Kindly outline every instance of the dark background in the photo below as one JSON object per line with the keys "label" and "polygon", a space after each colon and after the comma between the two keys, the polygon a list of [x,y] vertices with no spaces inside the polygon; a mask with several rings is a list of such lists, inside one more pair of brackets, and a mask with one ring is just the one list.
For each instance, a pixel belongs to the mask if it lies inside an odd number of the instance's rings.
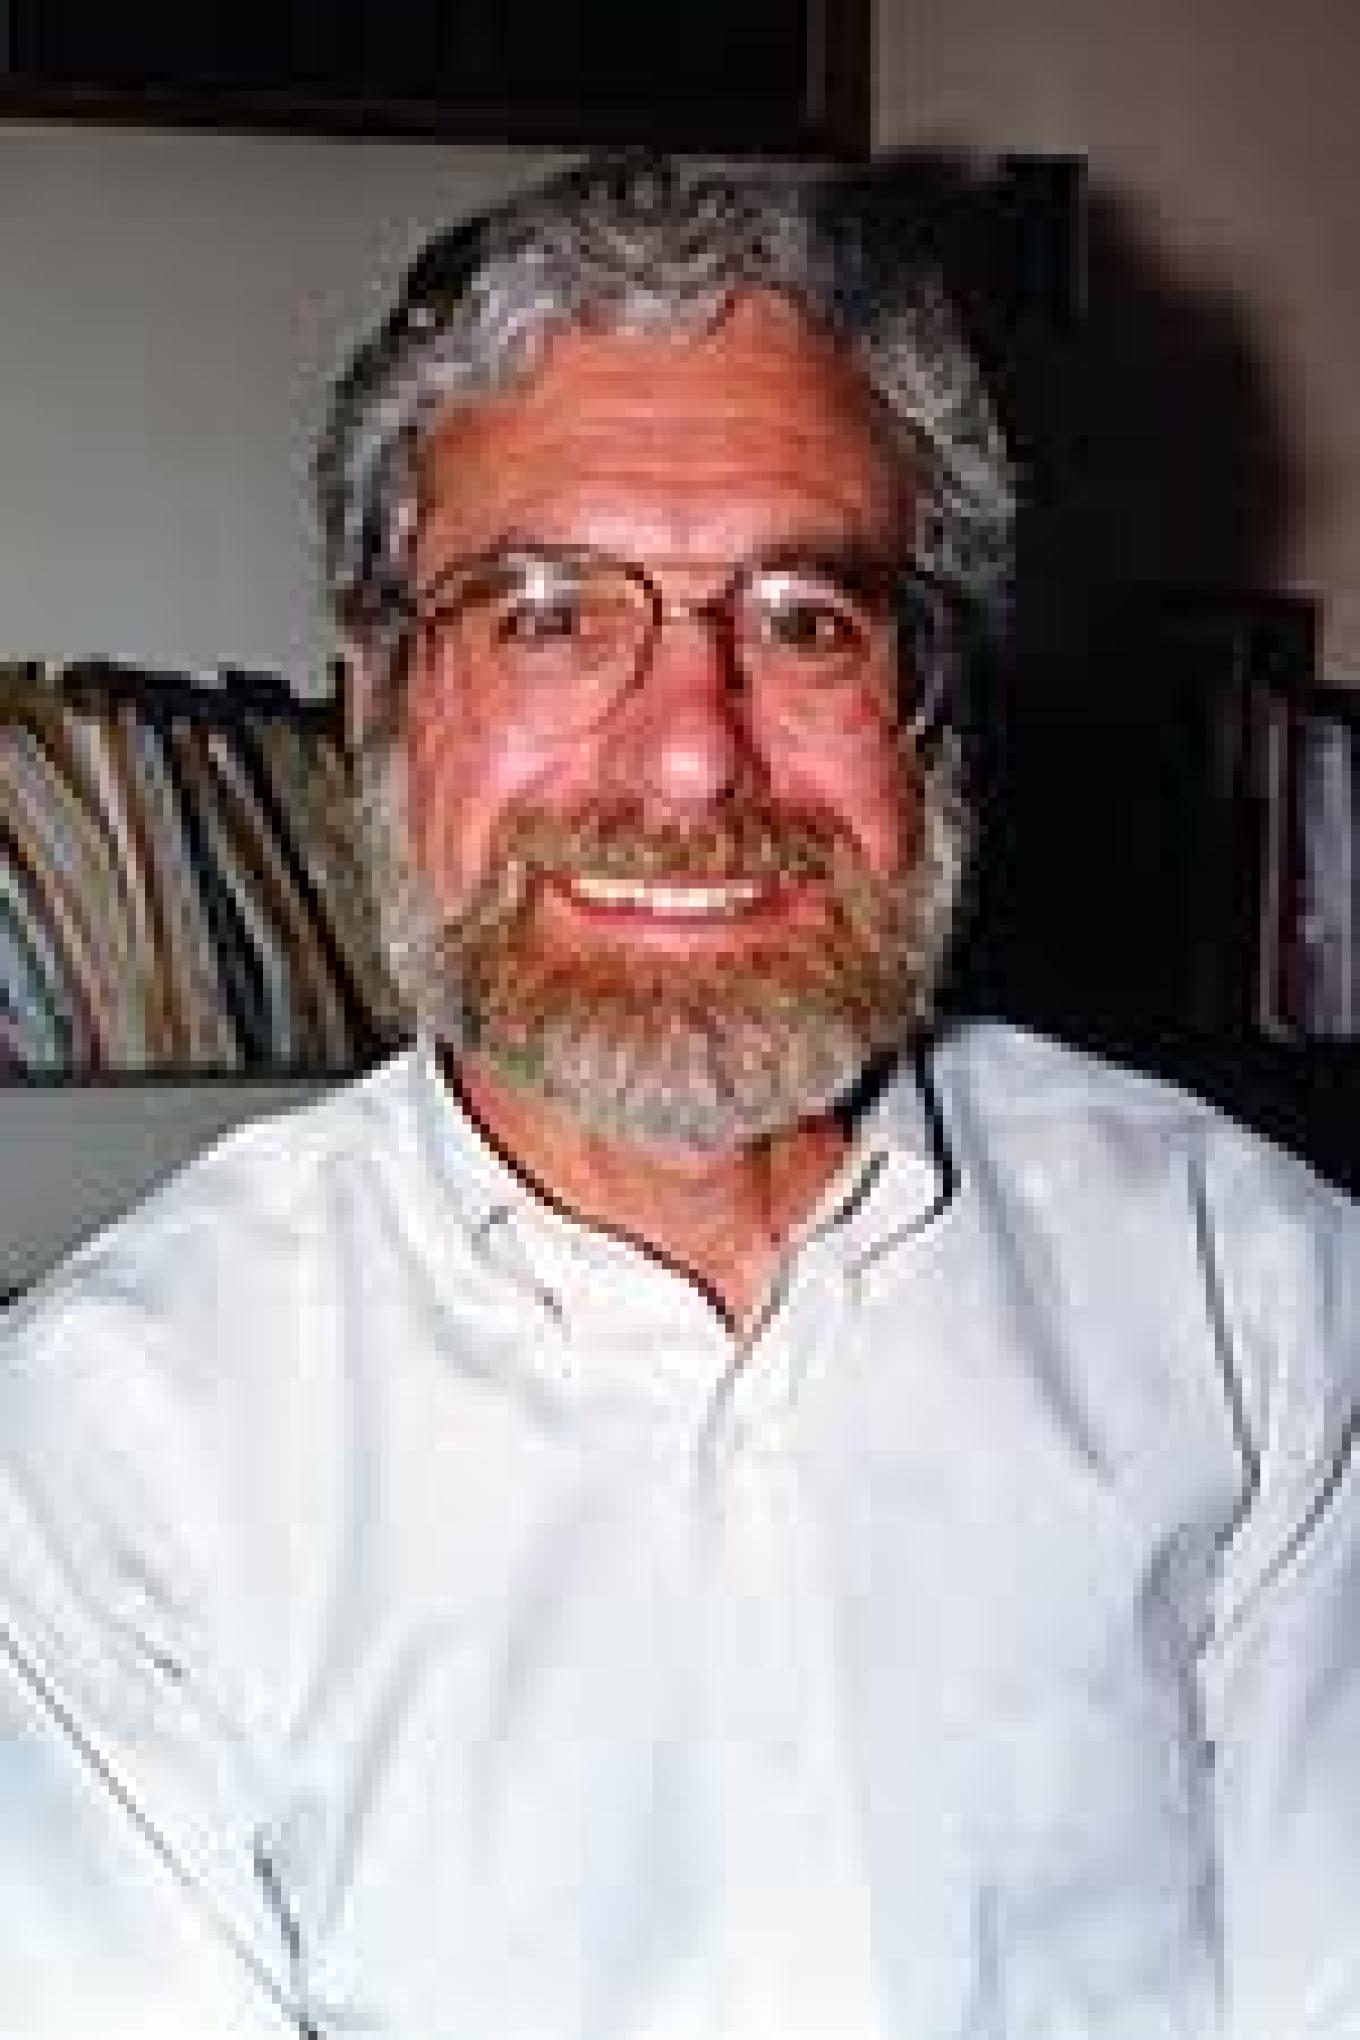
{"label": "dark background", "polygon": [[156,117],[213,124],[442,135],[467,141],[636,144],[709,150],[862,153],[869,147],[869,0],[684,0],[684,6],[649,7],[627,0],[456,0],[456,5],[404,0],[207,0],[173,9],[149,0],[10,0],[8,70],[12,102],[67,109],[75,102],[129,119]]}

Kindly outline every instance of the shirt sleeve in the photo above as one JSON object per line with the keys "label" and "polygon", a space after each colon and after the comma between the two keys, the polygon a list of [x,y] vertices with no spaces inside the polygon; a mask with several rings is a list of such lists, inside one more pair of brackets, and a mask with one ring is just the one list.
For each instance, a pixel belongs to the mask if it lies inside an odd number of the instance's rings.
{"label": "shirt sleeve", "polygon": [[0,1994],[5,2030],[26,2040],[256,2040],[296,2040],[300,2030],[271,1975],[190,1887],[141,1808],[123,1798],[70,1723],[56,1719],[8,1654],[0,1651]]}
{"label": "shirt sleeve", "polygon": [[1237,1406],[1250,1485],[1222,1557],[1202,1675],[1205,1729],[1213,1753],[1226,2031],[1232,2040],[1354,2040],[1360,2033],[1360,1469],[1354,1464],[1360,1353],[1360,1214],[1355,1206],[1280,1156],[1239,1151],[1210,1178],[1207,1206],[1216,1262],[1226,1386]]}
{"label": "shirt sleeve", "polygon": [[29,2040],[154,2040],[160,2035],[276,2040],[301,2031],[286,1930],[256,1842],[270,1789],[250,1697],[223,1651],[215,1615],[229,1589],[227,1547],[215,1521],[211,1481],[170,1379],[155,1364],[156,1323],[149,1313],[76,1278],[0,1322],[0,2026]]}

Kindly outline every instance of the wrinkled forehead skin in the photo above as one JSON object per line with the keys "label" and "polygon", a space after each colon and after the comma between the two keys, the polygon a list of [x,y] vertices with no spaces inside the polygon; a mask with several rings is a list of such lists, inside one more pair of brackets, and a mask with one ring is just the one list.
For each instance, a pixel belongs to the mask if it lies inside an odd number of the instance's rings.
{"label": "wrinkled forehead skin", "polygon": [[[758,290],[737,296],[714,324],[694,332],[637,334],[574,325],[552,334],[530,370],[507,388],[447,403],[425,438],[418,466],[416,580],[442,559],[514,538],[585,541],[628,553],[690,554],[710,545],[714,562],[741,555],[753,536],[778,538],[781,518],[791,538],[849,539],[883,551],[905,542],[913,496],[911,467],[889,432],[881,401],[852,357],[785,298]],[[766,533],[751,528],[762,516],[773,527]]]}

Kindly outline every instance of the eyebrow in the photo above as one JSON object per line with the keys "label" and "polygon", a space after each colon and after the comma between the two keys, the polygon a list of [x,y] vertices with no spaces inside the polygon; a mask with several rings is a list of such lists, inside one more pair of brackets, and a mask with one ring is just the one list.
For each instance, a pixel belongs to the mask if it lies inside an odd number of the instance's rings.
{"label": "eyebrow", "polygon": [[[549,538],[515,527],[504,528],[475,553],[465,556],[465,564],[492,563],[500,556],[599,558],[635,566],[650,574],[668,567],[709,568],[727,577],[748,571],[810,570],[840,582],[853,592],[879,593],[908,563],[900,547],[885,536],[879,541],[860,529],[833,535],[824,525],[800,531],[796,528],[776,535],[737,557],[681,559],[655,555],[638,556],[607,546]],[[437,568],[428,585],[435,586],[461,563],[457,559]]]}
{"label": "eyebrow", "polygon": [[808,541],[782,541],[769,548],[762,548],[738,563],[742,568],[777,572],[781,570],[812,572],[831,580],[853,593],[868,595],[884,593],[906,565],[898,550],[886,544],[878,547],[859,537],[828,545],[824,536]]}

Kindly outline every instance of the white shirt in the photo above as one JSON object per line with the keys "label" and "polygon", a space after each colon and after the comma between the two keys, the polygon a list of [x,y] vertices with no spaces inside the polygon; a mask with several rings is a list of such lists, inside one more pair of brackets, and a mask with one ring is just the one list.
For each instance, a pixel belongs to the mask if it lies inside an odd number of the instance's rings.
{"label": "white shirt", "polygon": [[395,2040],[1325,2040],[1360,2035],[1360,1516],[1346,1459],[1360,1370],[1360,1221],[1302,1168],[1177,1093],[1004,1028],[967,1028],[891,1088],[748,1335],[736,1342],[696,1289],[640,1252],[546,1209],[476,1136],[421,1048],[304,1111],[239,1131],[73,1260],[12,1316],[0,1360],[0,2022],[6,2037],[351,2034]]}

